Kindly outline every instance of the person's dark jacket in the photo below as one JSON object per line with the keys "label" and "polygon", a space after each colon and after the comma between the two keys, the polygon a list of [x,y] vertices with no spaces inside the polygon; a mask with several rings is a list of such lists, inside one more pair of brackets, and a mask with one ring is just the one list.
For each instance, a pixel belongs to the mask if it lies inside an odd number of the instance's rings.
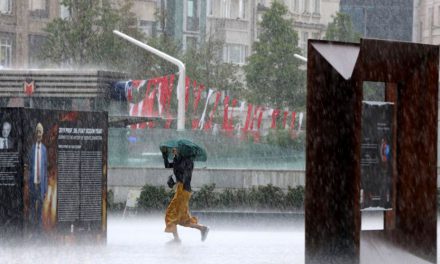
{"label": "person's dark jacket", "polygon": [[173,158],[173,162],[170,163],[166,154],[163,154],[163,156],[165,168],[173,168],[173,171],[176,178],[176,181],[179,182],[183,183],[183,186],[186,191],[191,192],[191,183],[192,173],[194,166],[194,165],[193,161],[189,158],[183,157],[179,155],[179,156]]}

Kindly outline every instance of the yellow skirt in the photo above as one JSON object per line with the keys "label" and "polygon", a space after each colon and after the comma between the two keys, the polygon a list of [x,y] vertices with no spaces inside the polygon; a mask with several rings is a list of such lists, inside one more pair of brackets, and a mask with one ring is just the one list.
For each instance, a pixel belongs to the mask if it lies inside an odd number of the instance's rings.
{"label": "yellow skirt", "polygon": [[166,225],[165,232],[172,233],[176,231],[176,225],[180,225],[188,227],[192,224],[198,224],[198,219],[190,215],[189,208],[189,201],[191,196],[191,192],[186,191],[183,187],[183,183],[179,182],[176,185],[176,191],[173,198],[168,206],[166,210],[165,221]]}

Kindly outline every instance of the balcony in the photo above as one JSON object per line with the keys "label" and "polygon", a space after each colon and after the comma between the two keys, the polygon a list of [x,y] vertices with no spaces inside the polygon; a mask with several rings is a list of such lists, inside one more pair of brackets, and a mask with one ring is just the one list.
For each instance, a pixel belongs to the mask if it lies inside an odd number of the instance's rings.
{"label": "balcony", "polygon": [[212,26],[218,30],[235,31],[247,31],[249,26],[249,21],[244,19],[236,18],[213,18],[211,17],[207,19],[211,24]]}

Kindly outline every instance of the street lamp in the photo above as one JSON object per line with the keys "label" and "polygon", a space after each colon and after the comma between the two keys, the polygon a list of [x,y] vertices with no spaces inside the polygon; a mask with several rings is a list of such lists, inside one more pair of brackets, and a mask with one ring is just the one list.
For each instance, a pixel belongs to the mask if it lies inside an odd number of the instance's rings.
{"label": "street lamp", "polygon": [[113,30],[113,33],[142,48],[170,62],[179,67],[179,76],[177,89],[178,105],[177,126],[177,130],[185,130],[185,92],[184,88],[185,82],[185,66],[183,62],[169,55],[135,39],[127,35],[116,30]]}

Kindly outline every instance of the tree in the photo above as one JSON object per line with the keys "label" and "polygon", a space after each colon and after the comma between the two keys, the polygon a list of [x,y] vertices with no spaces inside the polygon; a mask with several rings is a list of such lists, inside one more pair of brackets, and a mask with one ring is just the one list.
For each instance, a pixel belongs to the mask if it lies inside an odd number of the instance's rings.
{"label": "tree", "polygon": [[258,41],[253,44],[253,53],[249,58],[248,64],[244,67],[246,74],[247,87],[249,92],[247,97],[255,103],[262,104],[267,104],[279,108],[285,107],[296,108],[303,108],[305,105],[305,72],[299,69],[301,62],[293,56],[295,53],[299,54],[302,52],[298,46],[298,37],[293,28],[293,24],[292,20],[283,18],[287,13],[287,7],[278,1],[274,1],[269,9],[264,13],[261,24],[261,33]]}
{"label": "tree", "polygon": [[90,66],[121,70],[131,72],[136,72],[143,61],[145,52],[121,39],[114,35],[112,31],[117,29],[129,35],[139,39],[143,39],[143,34],[136,29],[134,15],[130,14],[131,1],[123,1],[122,5],[113,4],[110,0],[95,1],[81,0],[64,0],[60,3],[65,6],[69,11],[70,16],[67,18],[58,18],[49,23],[45,29],[48,34],[47,39],[41,50],[40,57],[47,64],[53,66],[81,67]]}
{"label": "tree", "polygon": [[201,83],[210,88],[215,88],[219,90],[225,90],[238,96],[243,87],[242,83],[237,76],[237,72],[239,72],[239,66],[229,63],[222,62],[221,55],[223,50],[224,42],[217,39],[212,35],[207,35],[201,43],[196,47],[192,47],[187,50],[184,57],[187,71],[187,75]]}
{"label": "tree", "polygon": [[329,23],[325,37],[326,40],[330,40],[350,42],[354,42],[358,43],[360,40],[361,34],[355,31],[350,17],[348,14],[337,12],[336,16],[332,16],[334,20],[330,23]]}

